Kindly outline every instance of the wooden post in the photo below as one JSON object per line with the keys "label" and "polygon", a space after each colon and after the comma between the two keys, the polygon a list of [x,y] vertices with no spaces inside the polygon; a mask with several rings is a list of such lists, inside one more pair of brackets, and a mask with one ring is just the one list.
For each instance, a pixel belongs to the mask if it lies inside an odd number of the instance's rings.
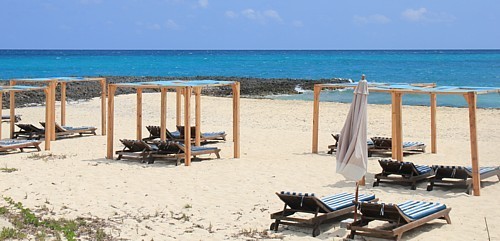
{"label": "wooden post", "polygon": [[56,135],[55,125],[56,121],[56,110],[55,106],[56,98],[56,94],[57,80],[51,80],[49,84],[49,85],[51,88],[51,93],[50,102],[49,104],[51,107],[50,123],[46,124],[46,128],[50,128],[48,129],[51,130],[51,140],[55,141],[57,136]]}
{"label": "wooden post", "polygon": [[181,106],[182,98],[181,93],[182,95],[182,89],[176,88],[176,125],[179,126],[181,125]]}
{"label": "wooden post", "polygon": [[67,83],[65,82],[61,82],[61,124],[62,126],[66,125],[66,87]]}
{"label": "wooden post", "polygon": [[185,166],[190,166],[191,162],[191,148],[190,117],[190,103],[191,91],[192,87],[185,87],[184,90],[184,103],[185,107],[184,114],[184,135],[185,155]]}
{"label": "wooden post", "polygon": [[320,93],[322,88],[322,84],[315,84],[314,87],[314,94],[313,115],[313,126],[312,147],[312,153],[318,153],[318,142],[319,122],[319,109]]}
{"label": "wooden post", "polygon": [[234,158],[240,158],[240,82],[235,82],[232,87],[233,95],[233,132]]}
{"label": "wooden post", "polygon": [[402,93],[397,93],[397,134],[398,132],[397,141],[397,160],[401,162],[403,161],[403,137],[402,118]]}
{"label": "wooden post", "polygon": [[136,127],[136,138],[137,140],[141,140],[142,138],[142,88],[138,88],[137,91],[137,105],[136,112],[137,110]]}
{"label": "wooden post", "polygon": [[200,141],[201,137],[201,93],[201,87],[196,87],[194,88],[195,96],[195,131],[196,129],[195,136],[195,144],[196,146],[200,146],[201,145]]}
{"label": "wooden post", "polygon": [[437,153],[437,124],[436,119],[437,101],[436,94],[432,94],[430,95],[431,111],[431,152],[433,153]]}
{"label": "wooden post", "polygon": [[[13,139],[14,137],[15,125],[15,92],[13,91],[9,91],[10,105],[10,139]],[[15,84],[16,82],[12,80],[10,82],[10,86],[16,85]]]}
{"label": "wooden post", "polygon": [[108,118],[107,125],[107,151],[106,158],[109,159],[113,159],[113,147],[114,127],[114,98],[116,87],[115,85],[109,85],[108,92],[108,107],[107,105],[108,110],[107,117]]}
{"label": "wooden post", "polygon": [[50,150],[51,133],[52,133],[50,127],[51,117],[50,119],[51,113],[51,108],[50,101],[51,103],[51,98],[52,92],[51,94],[52,88],[49,86],[47,86],[44,90],[46,102],[45,109],[45,125],[46,123],[45,130],[45,150]]}
{"label": "wooden post", "polygon": [[478,150],[476,116],[476,111],[477,107],[476,104],[477,94],[474,92],[470,92],[465,94],[467,102],[468,102],[469,114],[470,138],[471,152],[472,170],[473,188],[473,192],[474,196],[480,196],[480,182],[479,163]]}
{"label": "wooden post", "polygon": [[167,100],[167,89],[165,88],[161,88],[161,108],[160,133],[160,137],[161,141],[165,141],[166,139],[166,122],[167,114],[166,116]]}
{"label": "wooden post", "polygon": [[[0,116],[4,115],[3,114],[3,105],[2,100],[3,96],[3,92],[0,92]],[[0,141],[2,138],[2,123],[4,122],[0,121]]]}
{"label": "wooden post", "polygon": [[391,151],[392,149],[391,157],[393,160],[397,159],[397,127],[397,113],[396,115],[397,109],[397,99],[396,94],[395,92],[391,92],[391,132],[392,143]]}
{"label": "wooden post", "polygon": [[106,78],[102,78],[100,81],[101,87],[101,133],[102,135],[106,135]]}

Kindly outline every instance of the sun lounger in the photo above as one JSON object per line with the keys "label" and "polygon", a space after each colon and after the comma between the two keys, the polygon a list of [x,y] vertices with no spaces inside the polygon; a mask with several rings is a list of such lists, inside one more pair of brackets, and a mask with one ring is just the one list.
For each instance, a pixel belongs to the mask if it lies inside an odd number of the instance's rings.
{"label": "sun lounger", "polygon": [[[365,236],[397,240],[400,240],[403,233],[410,230],[425,224],[435,219],[444,219],[448,224],[452,224],[449,215],[451,208],[447,208],[445,204],[417,201],[408,201],[397,205],[395,204],[390,204],[363,202],[360,203],[361,218],[347,227],[351,230],[350,237],[352,240],[355,235]],[[386,221],[390,223],[391,227],[366,227],[372,221]]]}
{"label": "sun lounger", "polygon": [[21,153],[22,152],[26,149],[37,149],[37,152],[41,150],[39,146],[41,143],[40,141],[30,140],[12,140],[8,139],[6,140],[0,140],[0,151],[2,152],[12,150],[20,149]]}
{"label": "sun lounger", "polygon": [[[270,227],[271,230],[277,231],[280,224],[295,226],[303,226],[313,228],[312,235],[314,237],[320,234],[319,225],[327,220],[353,212],[355,208],[354,201],[354,194],[346,193],[340,193],[324,197],[320,199],[312,194],[291,193],[282,191],[281,193],[275,193],[285,204],[283,210],[272,214],[270,218],[275,220]],[[379,199],[375,199],[375,195],[364,194],[360,194],[358,200],[361,201],[376,201]],[[295,217],[290,217],[296,213],[308,213],[315,216],[309,218]]]}
{"label": "sun lounger", "polygon": [[19,131],[12,133],[14,134],[14,138],[24,137],[28,139],[39,139],[45,135],[45,130],[37,127],[31,124],[16,124],[20,129]]}
{"label": "sun lounger", "polygon": [[[10,115],[2,115],[2,122],[10,122]],[[19,122],[20,120],[21,122],[21,116],[19,115],[15,115],[15,123]]]}
{"label": "sun lounger", "polygon": [[[373,137],[371,138],[374,144],[374,146],[371,151],[374,152],[390,152],[392,149],[392,138],[384,137]],[[420,142],[403,142],[403,152],[420,153],[425,153],[425,150],[426,146],[424,143]]]}
{"label": "sun lounger", "polygon": [[[149,132],[150,133],[149,137],[143,138],[144,141],[150,141],[161,138],[160,137],[161,132],[160,130],[160,126],[146,126],[146,128]],[[166,131],[166,137],[168,140],[175,141],[184,141],[184,139],[178,131],[170,132],[167,128]]]}
{"label": "sun lounger", "polygon": [[[340,135],[341,134],[331,134],[335,141],[335,143],[331,145],[328,146],[329,151],[326,153],[331,154],[332,154],[337,151],[336,150],[337,148]],[[371,150],[373,149],[374,145],[373,141],[370,138],[368,141],[367,139],[368,153],[368,157],[370,157],[372,156],[372,152]]]}
{"label": "sun lounger", "polygon": [[[215,147],[195,146],[191,145],[191,156],[195,158],[200,155],[209,154],[215,154],[218,159],[220,159],[220,153],[221,149]],[[177,164],[179,164],[181,160],[185,160],[185,154],[186,148],[184,144],[180,142],[172,142],[173,146],[173,148],[178,147],[179,151],[175,156],[177,160]]]}
{"label": "sun lounger", "polygon": [[154,145],[151,145],[141,140],[135,140],[121,139],[120,141],[124,146],[123,150],[117,151],[115,152],[118,156],[117,160],[121,160],[123,157],[128,158],[138,158],[142,160],[142,162],[146,162],[146,160],[151,163],[151,153],[157,151],[158,147]]}
{"label": "sun lounger", "polygon": [[[223,131],[219,132],[202,132],[200,133],[200,137],[202,141],[224,141],[226,140],[226,136],[227,134]],[[184,136],[184,126],[176,126],[179,133],[180,133],[182,139]],[[194,138],[196,132],[196,128],[195,126],[191,126],[191,130],[190,130],[192,138]]]}
{"label": "sun lounger", "polygon": [[[62,126],[57,123],[55,123],[56,136],[65,136],[69,135],[78,134],[81,136],[84,134],[87,134],[96,135],[96,132],[97,128],[95,127],[84,126],[80,127]],[[40,123],[45,129],[45,122],[40,122]]]}
{"label": "sun lounger", "polygon": [[[472,167],[452,166],[446,166],[436,165],[432,167],[435,173],[433,177],[429,179],[429,183],[426,190],[432,191],[434,186],[450,186],[448,187],[459,186],[466,187],[466,193],[470,195],[473,188],[472,175]],[[480,172],[480,180],[495,176],[500,180],[500,167],[480,167],[479,174]]]}
{"label": "sun lounger", "polygon": [[416,190],[416,183],[427,179],[434,173],[431,167],[419,165],[415,165],[411,162],[403,162],[395,161],[388,159],[383,159],[378,161],[382,168],[382,172],[374,176],[376,180],[373,184],[374,187],[378,186],[383,181],[388,180],[394,183],[399,183],[410,184],[412,190]]}

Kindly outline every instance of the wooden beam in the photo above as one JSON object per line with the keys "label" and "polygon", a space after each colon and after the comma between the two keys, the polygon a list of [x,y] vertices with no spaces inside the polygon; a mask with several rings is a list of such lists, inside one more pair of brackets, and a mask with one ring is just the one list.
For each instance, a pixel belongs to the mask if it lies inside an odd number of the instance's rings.
{"label": "wooden beam", "polygon": [[190,117],[190,103],[191,91],[192,87],[185,87],[184,90],[184,103],[185,107],[184,114],[184,136],[185,154],[185,166],[190,166],[191,162],[191,148]]}
{"label": "wooden beam", "polygon": [[52,91],[51,87],[46,87],[44,90],[45,96],[45,100],[46,104],[45,105],[45,124],[46,122],[45,131],[45,150],[50,150],[51,134],[50,124],[51,108],[50,102],[52,93],[50,92]]}
{"label": "wooden beam", "polygon": [[106,135],[106,91],[107,93],[106,86],[107,86],[106,82],[106,78],[102,78],[100,81],[101,87],[101,133],[102,135]]}
{"label": "wooden beam", "polygon": [[437,98],[436,94],[432,94],[430,95],[431,111],[431,152],[433,153],[437,153],[437,123],[436,118],[437,102]]}
{"label": "wooden beam", "polygon": [[473,187],[473,192],[474,196],[480,196],[480,184],[479,161],[478,153],[477,130],[477,123],[476,119],[477,101],[476,103],[477,95],[475,92],[470,92],[466,94],[466,99],[468,103],[469,113],[470,140],[471,150],[472,171]]}
{"label": "wooden beam", "polygon": [[181,125],[181,114],[182,108],[181,104],[182,100],[182,90],[178,88],[176,88],[176,125],[179,126]]}
{"label": "wooden beam", "polygon": [[396,113],[397,111],[397,99],[396,94],[395,92],[391,92],[391,133],[392,143],[391,151],[392,149],[391,157],[393,160],[397,159],[397,133],[397,127],[396,129],[397,123]]}
{"label": "wooden beam", "polygon": [[[13,139],[14,135],[15,127],[15,92],[13,91],[9,91],[10,105],[10,139]],[[16,82],[11,80],[10,83],[11,86],[15,85]]]}
{"label": "wooden beam", "polygon": [[66,125],[66,87],[67,83],[65,82],[61,82],[61,118],[61,125]]}
{"label": "wooden beam", "polygon": [[319,123],[319,109],[320,93],[322,88],[322,84],[315,84],[314,87],[314,93],[313,114],[313,126],[312,147],[312,153],[318,153],[318,143]]}
{"label": "wooden beam", "polygon": [[136,109],[137,113],[136,123],[136,138],[137,140],[141,140],[142,138],[142,88],[138,88],[137,91],[137,105]]}
{"label": "wooden beam", "polygon": [[106,158],[109,159],[113,159],[113,147],[114,127],[114,98],[116,87],[112,85],[110,85],[108,89],[108,104],[107,109],[108,107],[107,119],[108,117],[107,126],[107,151]]}
{"label": "wooden beam", "polygon": [[402,93],[397,93],[397,134],[398,132],[397,141],[397,160],[401,162],[403,161],[403,137],[402,118]]}
{"label": "wooden beam", "polygon": [[[3,96],[3,92],[0,92],[0,116],[4,115],[3,114],[3,105],[2,100]],[[2,138],[2,125],[3,121],[0,121],[0,141]]]}
{"label": "wooden beam", "polygon": [[51,111],[50,118],[51,122],[45,125],[49,125],[45,127],[50,129],[48,130],[51,130],[51,140],[55,141],[57,136],[56,135],[55,125],[56,119],[56,103],[55,105],[56,99],[56,94],[57,80],[51,80],[49,84],[51,91],[50,103],[49,103]]}
{"label": "wooden beam", "polygon": [[233,95],[233,141],[234,149],[233,154],[234,158],[240,158],[240,82],[235,82],[232,87]]}
{"label": "wooden beam", "polygon": [[195,136],[195,144],[196,146],[200,146],[201,144],[201,119],[201,87],[196,87],[194,88],[195,96],[195,131],[196,129]]}
{"label": "wooden beam", "polygon": [[160,139],[163,141],[167,140],[166,139],[166,123],[167,113],[166,115],[167,109],[167,89],[165,88],[161,88],[161,106],[160,129]]}

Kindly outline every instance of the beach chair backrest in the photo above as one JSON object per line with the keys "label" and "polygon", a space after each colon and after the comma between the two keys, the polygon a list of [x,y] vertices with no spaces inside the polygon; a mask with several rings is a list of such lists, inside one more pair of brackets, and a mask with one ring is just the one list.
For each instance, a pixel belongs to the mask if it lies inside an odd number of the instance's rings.
{"label": "beach chair backrest", "polygon": [[174,154],[182,152],[178,145],[174,144],[176,143],[172,141],[157,141],[153,143],[158,147],[158,150],[162,153],[170,153]]}
{"label": "beach chair backrest", "polygon": [[313,212],[319,211],[321,213],[327,213],[333,211],[324,204],[316,197],[308,194],[303,194],[305,195],[300,194],[288,193],[283,192],[281,193],[276,193],[277,196],[288,206],[293,209],[304,211]]}
{"label": "beach chair backrest", "polygon": [[146,128],[149,132],[150,133],[150,137],[160,137],[160,126],[146,126]]}
{"label": "beach chair backrest", "polygon": [[56,132],[66,132],[69,131],[57,123],[55,123],[55,126]]}
{"label": "beach chair backrest", "polygon": [[379,160],[379,163],[382,168],[384,173],[387,174],[395,174],[411,176],[412,175],[419,175],[419,173],[414,164],[410,162],[403,162],[395,161],[388,159],[383,159]]}
{"label": "beach chair backrest", "polygon": [[381,148],[385,148],[389,149],[392,148],[392,138],[384,137],[373,137],[371,138],[376,148],[377,147]]}
{"label": "beach chair backrest", "polygon": [[436,178],[440,179],[445,178],[451,178],[467,180],[467,178],[471,177],[467,172],[465,168],[461,166],[450,166],[434,165],[433,168],[435,170],[435,174]]}
{"label": "beach chair backrest", "polygon": [[363,218],[388,221],[397,223],[403,221],[409,222],[408,218],[404,216],[401,211],[396,204],[389,204],[370,202],[360,202],[360,211],[363,216]]}
{"label": "beach chair backrest", "polygon": [[[184,136],[185,127],[183,126],[181,126],[177,125],[176,127],[179,132],[181,137],[183,138]],[[191,131],[191,136],[194,136],[194,134],[196,131],[196,126],[191,126],[190,133]]]}
{"label": "beach chair backrest", "polygon": [[27,132],[42,132],[43,130],[31,124],[16,124],[19,128]]}

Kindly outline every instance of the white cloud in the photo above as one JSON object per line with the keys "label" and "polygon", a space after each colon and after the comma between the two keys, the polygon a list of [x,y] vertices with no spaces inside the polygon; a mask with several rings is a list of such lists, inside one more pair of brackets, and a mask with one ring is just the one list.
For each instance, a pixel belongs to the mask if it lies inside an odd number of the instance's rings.
{"label": "white cloud", "polygon": [[209,1],[207,0],[198,0],[198,5],[203,8],[207,8],[209,4]]}
{"label": "white cloud", "polygon": [[292,21],[292,26],[297,27],[299,28],[304,26],[303,22],[299,20],[296,20]]}
{"label": "white cloud", "polygon": [[[265,24],[270,21],[280,22],[284,22],[283,21],[281,17],[277,11],[270,9],[271,10],[266,10],[262,12],[251,9],[246,9],[242,11],[241,12],[242,16],[243,16],[251,20],[257,21],[262,24]],[[226,11],[226,15],[227,17],[227,13]]]}
{"label": "white cloud", "polygon": [[156,23],[152,24],[149,24],[147,27],[148,29],[153,30],[161,30],[161,28],[162,28],[160,24]]}
{"label": "white cloud", "polygon": [[225,12],[225,16],[229,18],[234,18],[238,17],[238,14],[233,11],[229,10]]}
{"label": "white cloud", "polygon": [[165,24],[165,27],[168,29],[175,30],[179,29],[179,25],[173,20],[172,19],[168,19]]}
{"label": "white cloud", "polygon": [[404,11],[402,13],[403,18],[409,21],[417,22],[425,19],[425,14],[427,13],[427,9],[425,8],[422,8],[418,9],[407,9]]}
{"label": "white cloud", "polygon": [[390,22],[391,21],[390,18],[380,14],[375,14],[373,15],[365,16],[361,16],[355,15],[353,18],[355,23],[360,24],[371,24],[369,23],[378,24],[386,24]]}
{"label": "white cloud", "polygon": [[277,21],[281,22],[283,21],[281,17],[280,16],[277,11],[273,10],[265,10],[263,14],[264,16]]}
{"label": "white cloud", "polygon": [[444,12],[437,13],[429,11],[425,8],[421,7],[423,8],[415,9],[407,9],[401,13],[402,18],[408,21],[413,22],[432,22],[436,23],[441,22],[451,22],[455,21],[456,18],[452,15]]}

